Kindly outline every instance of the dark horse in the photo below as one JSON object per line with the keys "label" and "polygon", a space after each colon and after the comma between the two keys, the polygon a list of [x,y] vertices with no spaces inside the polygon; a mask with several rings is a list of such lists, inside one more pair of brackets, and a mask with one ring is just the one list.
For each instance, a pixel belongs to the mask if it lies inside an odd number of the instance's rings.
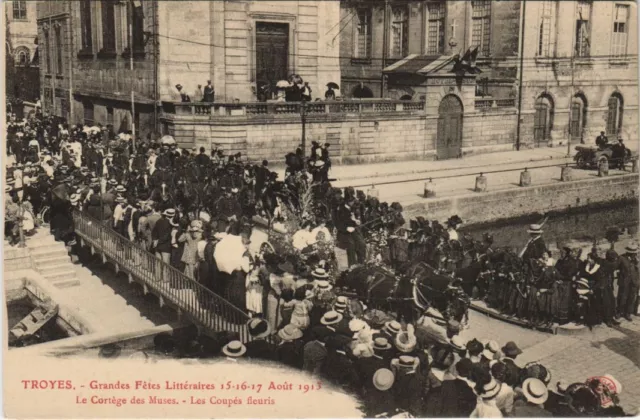
{"label": "dark horse", "polygon": [[440,273],[424,262],[419,262],[410,265],[403,274],[399,275],[389,268],[378,264],[371,264],[354,266],[343,273],[336,282],[336,286],[344,294],[358,298],[364,302],[370,307],[397,313],[398,317],[408,322],[413,322],[430,308],[438,310],[444,319],[454,319],[461,322],[467,315],[469,306],[469,299],[459,287],[455,285],[453,279]]}

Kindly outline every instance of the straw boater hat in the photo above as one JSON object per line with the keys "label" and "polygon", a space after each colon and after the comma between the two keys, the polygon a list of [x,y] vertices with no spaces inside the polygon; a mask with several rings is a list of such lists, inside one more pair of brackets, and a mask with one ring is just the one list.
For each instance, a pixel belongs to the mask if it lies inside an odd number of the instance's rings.
{"label": "straw boater hat", "polygon": [[278,331],[278,335],[282,340],[292,341],[301,338],[303,335],[302,331],[299,328],[292,324],[289,324],[284,327]]}
{"label": "straw boater hat", "polygon": [[392,346],[385,337],[377,337],[373,342],[373,349],[376,350],[387,350],[392,348]]}
{"label": "straw boater hat", "polygon": [[222,351],[226,356],[234,358],[240,357],[246,353],[246,347],[239,341],[235,340],[230,342],[223,347]]}
{"label": "straw boater hat", "polygon": [[395,337],[398,333],[400,333],[402,328],[400,323],[397,321],[393,320],[385,323],[382,329],[390,335]]}
{"label": "straw boater hat", "polygon": [[121,203],[126,203],[127,201],[124,197],[120,196],[118,196],[115,200],[116,202]]}
{"label": "straw boater hat", "polygon": [[343,315],[336,311],[328,311],[323,315],[321,320],[321,324],[326,325],[333,325],[338,323],[343,319]]}
{"label": "straw boater hat", "polygon": [[395,378],[393,372],[390,370],[385,368],[381,368],[374,373],[372,381],[375,388],[380,391],[386,391],[390,389],[393,385]]}
{"label": "straw boater hat", "polygon": [[321,280],[326,279],[330,276],[329,275],[324,268],[318,267],[316,267],[312,272],[311,274],[313,278],[319,279]]}
{"label": "straw boater hat", "polygon": [[175,214],[175,209],[169,208],[170,209],[166,209],[162,214],[167,217],[172,218],[174,217],[176,213]]}
{"label": "straw boater hat", "polygon": [[416,369],[419,364],[419,359],[413,356],[407,355],[400,355],[398,358],[392,359],[391,364],[392,368],[393,367],[408,369]]}
{"label": "straw boater hat", "polygon": [[111,185],[117,185],[118,183],[115,179],[111,179],[107,182]]}
{"label": "straw boater hat", "polygon": [[545,384],[540,380],[536,378],[528,378],[523,382],[522,389],[524,395],[528,402],[539,405],[544,403],[548,397],[548,390]]}
{"label": "straw boater hat", "polygon": [[345,310],[347,308],[348,304],[348,298],[344,296],[338,296],[334,305],[334,309],[337,311],[341,312]]}
{"label": "straw boater hat", "polygon": [[255,339],[263,338],[269,336],[271,332],[270,326],[268,322],[259,318],[253,318],[248,321],[247,325],[248,329],[250,335]]}
{"label": "straw boater hat", "polygon": [[332,288],[331,284],[326,280],[320,280],[316,281],[316,287],[321,291],[330,291]]}
{"label": "straw boater hat", "polygon": [[638,254],[638,245],[634,243],[632,243],[625,247],[625,251],[628,253],[634,254]]}
{"label": "straw boater hat", "polygon": [[126,188],[122,185],[118,185],[116,188],[116,192],[122,193],[126,192]]}
{"label": "straw boater hat", "polygon": [[500,391],[501,387],[499,383],[493,378],[491,378],[491,381],[483,386],[482,391],[478,394],[483,399],[491,399],[496,397]]}
{"label": "straw boater hat", "polygon": [[532,224],[528,227],[530,228],[527,230],[528,233],[534,235],[541,234],[543,233],[542,226],[543,225],[537,224]]}

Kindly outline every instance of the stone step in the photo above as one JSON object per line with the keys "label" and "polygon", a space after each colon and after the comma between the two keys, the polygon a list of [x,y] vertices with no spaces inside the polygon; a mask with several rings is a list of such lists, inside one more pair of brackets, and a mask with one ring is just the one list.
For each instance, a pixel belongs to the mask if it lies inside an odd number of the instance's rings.
{"label": "stone step", "polygon": [[61,256],[59,260],[51,260],[47,262],[43,263],[39,261],[35,261],[35,267],[37,271],[42,272],[47,272],[61,268],[65,267],[70,269],[69,265],[70,261],[67,259],[63,260]]}
{"label": "stone step", "polygon": [[72,279],[57,281],[52,282],[52,284],[56,287],[60,289],[65,289],[73,287],[75,287],[81,284],[80,280],[78,278],[74,278]]}
{"label": "stone step", "polygon": [[65,247],[61,248],[55,247],[56,248],[48,247],[43,248],[31,249],[31,255],[33,259],[48,258],[58,256],[63,256],[68,257],[68,252]]}
{"label": "stone step", "polygon": [[39,248],[54,245],[60,245],[64,246],[64,242],[58,242],[51,236],[47,237],[34,237],[27,239],[26,243],[29,248]]}
{"label": "stone step", "polygon": [[42,270],[38,270],[43,276],[48,278],[50,276],[57,275],[63,273],[68,273],[74,277],[78,277],[77,276],[74,269],[70,264],[60,264],[53,267]]}
{"label": "stone step", "polygon": [[68,272],[64,272],[53,274],[45,275],[43,274],[44,277],[52,283],[57,283],[63,281],[68,281],[77,280],[79,285],[80,280],[76,277],[74,272],[72,271],[66,271]]}
{"label": "stone step", "polygon": [[63,255],[57,256],[50,256],[42,257],[41,255],[37,255],[32,258],[35,264],[38,269],[50,268],[53,266],[60,264],[69,264],[70,260],[68,255],[62,256]]}

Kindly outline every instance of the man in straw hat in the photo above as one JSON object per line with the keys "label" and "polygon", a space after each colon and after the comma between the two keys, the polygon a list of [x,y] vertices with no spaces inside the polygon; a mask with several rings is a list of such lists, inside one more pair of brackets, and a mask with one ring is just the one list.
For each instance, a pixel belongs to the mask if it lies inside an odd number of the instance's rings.
{"label": "man in straw hat", "polygon": [[638,307],[638,296],[640,288],[640,281],[638,255],[638,244],[632,243],[625,248],[626,253],[619,257],[619,269],[618,292],[617,301],[618,315],[624,318],[628,321],[632,321],[631,315],[636,315]]}
{"label": "man in straw hat", "polygon": [[223,347],[222,352],[226,357],[227,361],[234,362],[234,363],[238,362],[238,359],[245,355],[247,350],[245,346],[241,342],[237,340],[233,340],[227,344]]}
{"label": "man in straw hat", "polygon": [[[327,339],[336,332],[324,326],[316,326],[311,329],[311,334],[312,340],[305,344],[303,350],[303,371],[317,377],[321,374],[328,353],[325,346]],[[340,315],[333,311],[329,311],[323,317],[323,325],[332,325],[338,322]]]}
{"label": "man in straw hat", "polygon": [[162,214],[162,216],[155,224],[152,231],[152,236],[153,246],[157,257],[167,264],[170,264],[172,245],[172,231],[173,227],[171,222],[176,213],[174,209],[166,209]]}
{"label": "man in straw hat", "polygon": [[279,330],[277,334],[281,341],[276,348],[275,352],[276,360],[288,366],[298,369],[302,369],[303,365],[303,352],[304,342],[302,341],[303,333],[300,329],[292,324],[288,324]]}
{"label": "man in straw hat", "polygon": [[442,386],[429,392],[425,405],[425,417],[455,417],[468,418],[476,406],[477,401],[477,397],[472,387],[473,383],[467,378],[471,376],[473,367],[472,363],[469,359],[465,358],[456,363],[455,368],[457,374],[455,379],[447,379],[442,382]]}
{"label": "man in straw hat", "polygon": [[476,387],[476,391],[479,397],[475,408],[469,417],[474,418],[501,418],[502,414],[497,405],[496,398],[500,391],[500,384],[494,378],[489,375],[490,379],[482,385],[478,384]]}
{"label": "man in straw hat", "polygon": [[397,406],[395,402],[393,385],[395,381],[395,376],[393,372],[387,368],[379,368],[364,384],[365,395],[364,393],[366,417],[388,417],[393,413]]}
{"label": "man in straw hat", "polygon": [[251,341],[245,344],[247,351],[246,357],[251,359],[270,360],[274,360],[275,356],[275,349],[271,343],[265,340],[271,335],[271,329],[268,322],[259,318],[253,318],[247,322],[248,331],[252,339]]}
{"label": "man in straw hat", "polygon": [[543,405],[546,401],[548,397],[548,390],[546,386],[541,380],[534,378],[527,378],[522,385],[522,390],[525,401],[519,400],[514,403],[512,417],[530,418],[553,417],[553,415],[548,411],[544,409]]}
{"label": "man in straw hat", "polygon": [[522,250],[519,255],[523,260],[528,262],[530,259],[538,260],[546,257],[547,249],[546,245],[542,236],[543,232],[542,228],[544,224],[531,224],[527,231],[530,235],[530,239]]}

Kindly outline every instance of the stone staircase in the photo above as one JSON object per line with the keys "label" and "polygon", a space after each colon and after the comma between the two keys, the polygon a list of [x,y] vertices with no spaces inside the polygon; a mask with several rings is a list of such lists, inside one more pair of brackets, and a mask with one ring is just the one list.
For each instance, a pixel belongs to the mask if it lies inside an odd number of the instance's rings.
{"label": "stone staircase", "polygon": [[[64,243],[55,241],[53,236],[46,229],[42,229],[34,235],[26,238],[26,248],[11,247],[5,240],[4,247],[5,259],[8,254],[14,258],[20,258],[11,268],[12,270],[31,269],[36,271],[55,287],[64,290],[66,305],[75,312],[81,315],[83,320],[89,325],[92,332],[106,332],[113,333],[131,330],[149,328],[157,325],[147,318],[142,311],[131,305],[126,298],[117,293],[113,288],[103,282],[101,278],[86,267],[79,264],[74,264]],[[131,287],[125,283],[122,288]]]}
{"label": "stone staircase", "polygon": [[30,253],[33,267],[38,272],[55,286],[59,288],[66,288],[79,285],[80,281],[77,276],[72,262],[64,243],[55,241],[53,236],[43,229],[43,231],[37,233],[33,236],[26,239],[26,243]]}

